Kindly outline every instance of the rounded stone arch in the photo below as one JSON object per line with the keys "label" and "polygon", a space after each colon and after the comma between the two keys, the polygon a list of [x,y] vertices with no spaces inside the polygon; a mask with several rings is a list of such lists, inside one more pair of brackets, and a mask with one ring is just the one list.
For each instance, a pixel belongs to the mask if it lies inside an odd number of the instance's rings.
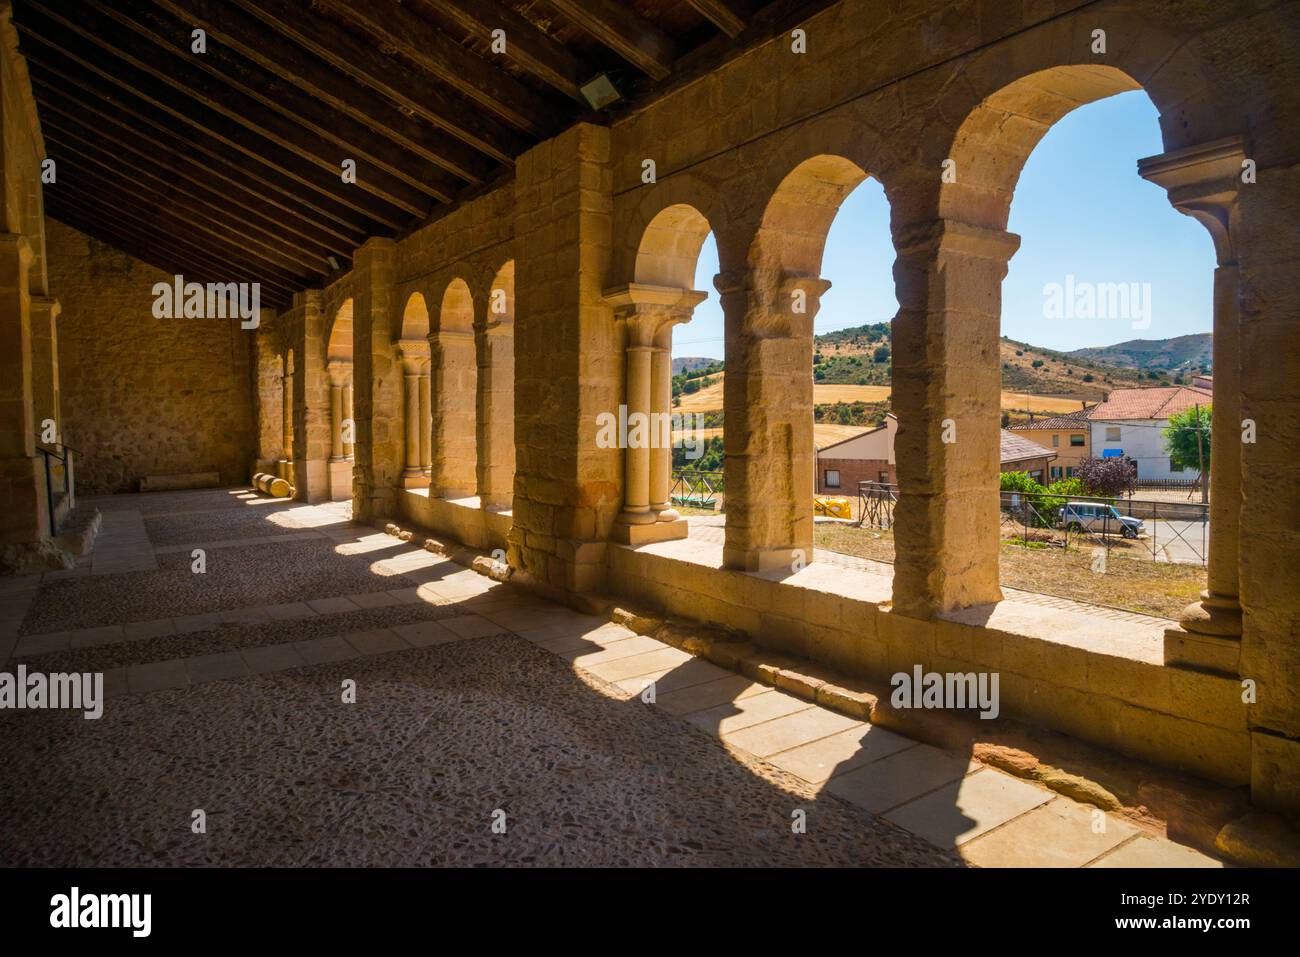
{"label": "rounded stone arch", "polygon": [[451,331],[472,333],[475,325],[474,306],[474,299],[468,282],[464,278],[457,277],[450,280],[443,292],[439,305],[436,322],[436,331],[440,332]]}
{"label": "rounded stone arch", "polygon": [[785,274],[814,278],[820,275],[823,252],[832,222],[847,196],[870,175],[856,160],[834,153],[819,153],[801,161],[783,176],[763,207],[762,216],[749,251],[749,266],[757,270],[777,270]]}
{"label": "rounded stone arch", "polygon": [[399,333],[399,338],[403,340],[427,339],[430,331],[430,315],[424,295],[419,291],[413,291],[407,298],[403,311]]}
{"label": "rounded stone arch", "polygon": [[353,299],[349,297],[341,303],[332,318],[326,338],[326,359],[351,361],[353,357]]}
{"label": "rounded stone arch", "polygon": [[1066,115],[1083,106],[1125,92],[1144,89],[1135,78],[1117,67],[1098,65],[1057,66],[1025,74],[997,90],[974,106],[959,126],[940,170],[939,217],[1000,230],[1006,228],[1016,184],[1027,160],[1047,132]]}
{"label": "rounded stone arch", "polygon": [[[616,237],[607,287],[634,282],[691,288],[694,284],[694,267],[700,246],[711,231],[719,246],[719,255],[724,264],[728,261],[725,253],[727,216],[723,205],[731,193],[744,193],[744,186],[734,172],[734,164],[728,164],[725,179],[705,179],[689,173],[667,177],[649,191],[635,191],[616,198]],[[664,270],[652,266],[646,252],[652,247],[661,252],[680,239],[695,246],[688,272],[678,268],[680,281],[643,278]],[[689,223],[672,220],[686,213]]]}
{"label": "rounded stone arch", "polygon": [[663,208],[651,219],[642,234],[637,248],[632,280],[637,283],[688,289],[693,288],[697,263],[701,249],[712,228],[708,219],[694,205],[678,203]]}

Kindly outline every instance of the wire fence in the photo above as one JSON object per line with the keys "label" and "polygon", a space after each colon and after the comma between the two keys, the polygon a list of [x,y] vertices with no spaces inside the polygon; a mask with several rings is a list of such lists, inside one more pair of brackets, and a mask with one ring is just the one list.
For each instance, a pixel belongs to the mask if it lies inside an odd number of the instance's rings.
{"label": "wire fence", "polygon": [[687,469],[674,470],[670,496],[672,505],[722,512],[725,498],[725,487],[724,474],[719,471],[699,471]]}

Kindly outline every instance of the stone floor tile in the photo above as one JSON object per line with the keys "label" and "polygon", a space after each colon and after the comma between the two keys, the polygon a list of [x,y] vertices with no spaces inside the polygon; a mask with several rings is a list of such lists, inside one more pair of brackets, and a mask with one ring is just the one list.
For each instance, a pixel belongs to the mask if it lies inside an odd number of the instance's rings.
{"label": "stone floor tile", "polygon": [[252,625],[265,624],[273,620],[268,608],[261,606],[253,606],[228,610],[221,612],[221,620],[222,624]]}
{"label": "stone floor tile", "polygon": [[92,647],[121,641],[123,636],[123,630],[121,625],[108,625],[91,628],[83,629],[70,632],[70,648],[75,649]]}
{"label": "stone floor tile", "polygon": [[969,775],[884,813],[887,819],[941,847],[956,847],[1051,800],[1054,792],[988,767],[979,773]]}
{"label": "stone floor tile", "polygon": [[401,600],[387,591],[378,591],[351,594],[346,597],[359,607],[367,609],[392,606],[400,604]]}
{"label": "stone floor tile", "polygon": [[112,699],[128,693],[127,668],[123,667],[117,667],[103,671],[104,691],[105,699]]}
{"label": "stone floor tile", "polygon": [[1163,838],[1152,837],[1144,835],[1119,847],[1087,865],[1094,868],[1223,868],[1223,863],[1192,848],[1183,846]]}
{"label": "stone floor tile", "polygon": [[317,614],[306,602],[290,602],[265,607],[265,611],[270,618],[275,621],[294,620],[313,617]]}
{"label": "stone floor tile", "polygon": [[756,724],[782,716],[813,708],[813,704],[779,691],[766,691],[761,693],[735,699],[725,704],[693,713],[687,716],[688,722],[712,734],[719,736]]}
{"label": "stone floor tile", "polygon": [[656,704],[667,713],[680,716],[720,706],[742,698],[768,692],[770,688],[747,678],[718,669],[724,676],[678,689],[664,690],[661,683],[656,682]]}
{"label": "stone floor tile", "polygon": [[396,599],[399,604],[411,604],[421,601],[417,587],[405,587],[407,588],[391,589],[386,593]]}
{"label": "stone floor tile", "polygon": [[669,668],[677,667],[690,660],[691,656],[670,646],[662,649],[632,656],[586,664],[580,658],[577,663],[582,669],[604,680],[612,683],[623,679],[632,678]]}
{"label": "stone floor tile", "polygon": [[173,620],[169,618],[130,622],[123,625],[123,636],[126,641],[168,636],[175,633],[175,625]]}
{"label": "stone floor tile", "polygon": [[[972,840],[961,848],[961,855],[967,862],[983,867],[1080,867],[1140,833],[1137,827],[1096,808],[1061,797],[1024,814],[995,829]],[[1098,832],[1097,825],[1099,819],[1104,829]]]}
{"label": "stone floor tile", "polygon": [[345,660],[357,657],[360,653],[344,640],[343,636],[330,636],[297,642],[295,646],[306,664],[310,665]]}
{"label": "stone floor tile", "polygon": [[880,727],[864,724],[782,752],[766,758],[769,763],[814,784],[822,784],[836,774],[842,774],[913,746],[917,742]]}
{"label": "stone floor tile", "polygon": [[67,631],[28,635],[18,639],[13,652],[15,656],[37,655],[49,652],[66,650],[70,647],[71,637]]}
{"label": "stone floor tile", "polygon": [[462,640],[463,636],[444,627],[443,623],[435,621],[422,621],[403,625],[395,626],[392,630],[413,647],[425,647],[433,645]]}
{"label": "stone floor tile", "polygon": [[866,727],[865,723],[819,707],[816,707],[737,730],[723,733],[723,741],[759,757],[765,757],[809,743],[849,729],[860,730]]}
{"label": "stone floor tile", "polygon": [[257,674],[278,671],[300,666],[305,663],[294,642],[274,645],[246,648],[240,652],[251,673]]}
{"label": "stone floor tile", "polygon": [[[557,625],[543,625],[534,627],[514,629],[502,626],[506,630],[510,631],[528,641],[540,644],[544,642],[555,641],[559,644],[568,643],[564,647],[547,649],[557,653],[582,647],[586,642],[581,636],[573,635],[569,630]],[[491,620],[496,621],[490,612],[479,612]]]}
{"label": "stone floor tile", "polygon": [[630,638],[622,638],[595,644],[586,641],[581,647],[571,651],[559,653],[561,657],[584,667],[602,662],[668,649],[670,646],[646,636],[637,636]]}
{"label": "stone floor tile", "polygon": [[170,659],[170,660],[133,665],[127,668],[127,685],[130,693],[137,694],[183,687],[190,683],[183,659]]}
{"label": "stone floor tile", "polygon": [[316,599],[307,601],[307,605],[314,611],[320,614],[330,614],[343,613],[358,610],[358,606],[346,597],[339,596]]}
{"label": "stone floor tile", "polygon": [[248,668],[238,652],[233,651],[184,659],[190,682],[194,684],[246,675],[250,673]]}
{"label": "stone floor tile", "polygon": [[477,638],[489,635],[501,634],[504,630],[493,622],[478,615],[466,615],[443,620],[441,624],[451,631],[463,638]]}
{"label": "stone floor tile", "polygon": [[830,778],[824,789],[874,814],[901,804],[958,779],[979,765],[967,756],[944,751],[922,743],[850,771]]}
{"label": "stone floor tile", "polygon": [[411,647],[395,630],[382,628],[350,633],[343,635],[344,640],[360,653],[364,655],[380,654],[405,649]]}
{"label": "stone floor tile", "polygon": [[176,633],[183,634],[207,631],[219,627],[221,620],[221,614],[213,612],[177,617],[173,619]]}

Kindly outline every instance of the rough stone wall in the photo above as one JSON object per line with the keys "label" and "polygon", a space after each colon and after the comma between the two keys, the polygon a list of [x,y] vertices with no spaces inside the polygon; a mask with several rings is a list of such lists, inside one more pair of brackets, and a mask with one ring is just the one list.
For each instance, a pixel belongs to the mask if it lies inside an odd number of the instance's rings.
{"label": "rough stone wall", "polygon": [[245,482],[255,443],[248,335],[237,320],[157,319],[152,315],[152,284],[172,277],[52,219],[46,222],[51,281],[60,292],[59,357],[65,440],[79,451],[76,473],[79,492],[98,493],[131,490],[143,475],[218,470],[225,485]]}

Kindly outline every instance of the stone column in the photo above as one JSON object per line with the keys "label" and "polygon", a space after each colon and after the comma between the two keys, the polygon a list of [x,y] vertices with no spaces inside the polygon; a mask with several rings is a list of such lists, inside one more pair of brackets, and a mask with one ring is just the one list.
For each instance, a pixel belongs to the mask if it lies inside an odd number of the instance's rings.
{"label": "stone column", "polygon": [[281,477],[287,479],[292,477],[293,442],[293,411],[294,373],[286,370],[282,379],[282,439],[283,443],[281,465]]}
{"label": "stone column", "polygon": [[350,446],[344,441],[345,422],[349,418],[351,361],[342,359],[332,359],[327,366],[330,390],[331,423],[330,456],[328,464],[329,486],[329,498],[335,502],[351,498],[352,469],[349,459]]}
{"label": "stone column", "polygon": [[395,281],[396,242],[388,237],[369,238],[353,256],[353,367],[355,439],[352,491],[354,519],[365,522],[395,515],[405,456],[404,399],[404,370],[393,345],[400,335]]}
{"label": "stone column", "polygon": [[726,322],[726,375],[724,380],[726,515],[724,562],[729,567],[752,571],[792,571],[812,561],[814,473],[812,362],[813,323],[829,281],[773,270],[753,270],[740,274],[723,274],[715,278]]}
{"label": "stone column", "polygon": [[343,439],[343,394],[344,386],[331,376],[330,392],[331,400],[331,453],[330,460],[331,464],[345,462]]}
{"label": "stone column", "polygon": [[[43,457],[36,452],[34,411],[31,330],[31,304],[28,281],[32,256],[29,242],[20,234],[0,233],[0,503],[0,551],[5,546],[37,543],[50,537]],[[17,552],[11,555],[15,569],[23,566]]]}
{"label": "stone column", "polygon": [[477,484],[476,445],[477,364],[474,332],[448,329],[435,332],[429,336],[431,359],[431,410],[433,443],[431,450],[431,494],[450,499],[473,497]]}
{"label": "stone column", "polygon": [[354,407],[354,391],[351,379],[351,368],[349,364],[348,379],[343,388],[344,408],[344,422],[350,425],[351,439],[344,442],[344,452],[346,460],[350,462],[355,461],[355,431],[356,427]]}
{"label": "stone column", "polygon": [[414,340],[402,339],[397,345],[397,353],[402,365],[404,380],[405,467],[402,473],[402,487],[407,488],[429,488],[429,478],[423,470],[423,450],[429,442],[421,438],[424,413],[422,406],[422,396],[424,392],[422,371],[429,363],[430,348],[427,340]]}
{"label": "stone column", "polygon": [[493,509],[509,509],[512,504],[515,449],[514,436],[514,326],[512,321],[493,319],[489,312],[489,321],[479,330],[478,405],[478,494],[482,507]]}
{"label": "stone column", "polygon": [[60,444],[64,443],[59,406],[59,394],[56,323],[61,307],[57,299],[46,297],[32,297],[30,301],[34,429],[39,439],[43,435],[47,419],[55,424],[54,438],[46,444]]}
{"label": "stone column", "polygon": [[427,359],[421,364],[420,385],[420,417],[419,421],[420,467],[427,487],[431,474],[431,363]]}
{"label": "stone column", "polygon": [[1217,264],[1214,283],[1213,356],[1209,538],[1206,591],[1181,615],[1179,627],[1165,631],[1165,663],[1238,677],[1243,619],[1239,595],[1239,529],[1242,504],[1241,367],[1238,263],[1233,241],[1237,217],[1237,197],[1245,154],[1240,140],[1230,138],[1140,160],[1139,174],[1165,188],[1174,207],[1205,225],[1214,242]]}
{"label": "stone column", "polygon": [[294,309],[291,314],[295,356],[293,411],[293,482],[297,499],[311,503],[327,500],[329,496],[328,460],[330,448],[329,431],[331,427],[329,388],[326,365],[325,318],[322,311],[322,292],[317,289],[308,289],[294,295]]}
{"label": "stone column", "polygon": [[672,327],[689,319],[693,309],[707,294],[678,288],[635,283],[606,290],[604,295],[624,333],[626,357],[623,409],[608,411],[616,416],[619,443],[624,445],[624,501],[613,530],[613,539],[631,545],[687,537],[687,523],[667,507],[668,482],[671,465],[671,345]]}
{"label": "stone column", "polygon": [[896,228],[894,238],[897,255],[894,271],[900,310],[892,326],[892,401],[899,423],[896,446],[899,493],[895,524],[894,611],[909,617],[927,619],[944,612],[1001,600],[999,580],[1000,287],[1020,238],[1010,233],[951,220],[937,220]]}

